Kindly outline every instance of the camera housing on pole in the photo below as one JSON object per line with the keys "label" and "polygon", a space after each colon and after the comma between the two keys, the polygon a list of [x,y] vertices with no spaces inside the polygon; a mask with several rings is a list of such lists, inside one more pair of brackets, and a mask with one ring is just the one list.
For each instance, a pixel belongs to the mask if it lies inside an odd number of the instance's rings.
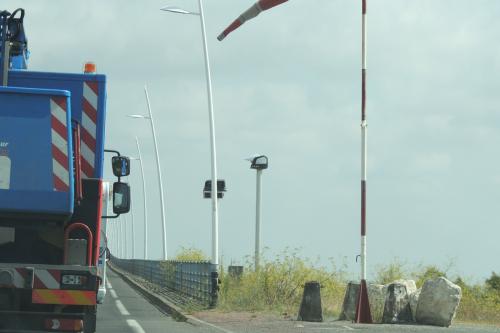
{"label": "camera housing on pole", "polygon": [[[217,198],[222,199],[224,196],[224,192],[226,192],[226,185],[225,180],[217,180]],[[209,199],[213,197],[211,196],[212,190],[212,181],[210,180],[206,180],[205,183],[203,191],[203,196],[205,199]]]}

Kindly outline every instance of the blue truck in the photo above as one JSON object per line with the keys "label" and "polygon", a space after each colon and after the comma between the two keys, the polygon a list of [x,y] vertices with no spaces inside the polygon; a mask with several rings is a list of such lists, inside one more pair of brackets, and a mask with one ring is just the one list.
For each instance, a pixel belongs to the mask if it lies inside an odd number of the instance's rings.
{"label": "blue truck", "polygon": [[[95,66],[89,62],[82,74],[40,72],[28,71],[27,66],[29,55],[23,23],[25,10],[19,9],[12,13],[0,11],[0,251],[0,332],[32,331],[41,332],[95,332],[98,291],[103,286],[104,276],[102,266],[105,262],[105,220],[130,211],[130,187],[119,179],[130,172],[129,159],[114,151],[105,151],[106,76],[95,73]],[[106,208],[110,185],[103,180],[104,157],[106,152],[112,153],[112,171],[119,178],[112,186],[113,216],[107,216]]]}

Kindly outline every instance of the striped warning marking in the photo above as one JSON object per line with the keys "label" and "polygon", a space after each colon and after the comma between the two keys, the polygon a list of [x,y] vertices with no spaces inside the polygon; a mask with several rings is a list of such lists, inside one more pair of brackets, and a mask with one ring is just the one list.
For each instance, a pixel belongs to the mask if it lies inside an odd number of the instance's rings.
{"label": "striped warning marking", "polygon": [[70,178],[69,171],[68,148],[67,117],[67,99],[64,97],[53,97],[50,99],[51,119],[51,127],[53,166],[53,173],[54,191],[58,191],[65,192],[69,191]]}
{"label": "striped warning marking", "polygon": [[84,178],[91,178],[94,176],[96,147],[98,104],[98,82],[83,82],[82,117],[81,122],[82,127],[81,138],[82,169]]}
{"label": "striped warning marking", "polygon": [[96,292],[94,291],[61,290],[39,289],[33,289],[32,294],[32,302],[35,304],[55,304],[78,305],[96,305]]}
{"label": "striped warning marking", "polygon": [[57,270],[39,270],[35,270],[34,284],[33,289],[60,289],[60,282],[61,272]]}

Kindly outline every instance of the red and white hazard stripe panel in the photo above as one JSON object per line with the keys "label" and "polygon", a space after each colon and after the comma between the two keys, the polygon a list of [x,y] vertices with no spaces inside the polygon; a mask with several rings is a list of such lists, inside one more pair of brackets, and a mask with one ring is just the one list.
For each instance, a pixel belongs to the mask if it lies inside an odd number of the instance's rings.
{"label": "red and white hazard stripe panel", "polygon": [[83,178],[90,178],[94,177],[95,163],[96,143],[97,125],[98,95],[98,82],[84,82],[83,85],[82,114],[82,119],[81,123],[82,129],[81,135],[82,137],[81,142],[82,168]]}
{"label": "red and white hazard stripe panel", "polygon": [[60,281],[61,277],[61,272],[57,270],[50,270],[36,269],[34,273],[34,277],[33,288],[36,289],[61,289]]}
{"label": "red and white hazard stripe panel", "polygon": [[52,145],[53,167],[53,173],[54,191],[68,192],[69,190],[70,179],[68,157],[68,147],[67,124],[67,99],[64,97],[52,97],[50,101],[51,115],[51,129]]}

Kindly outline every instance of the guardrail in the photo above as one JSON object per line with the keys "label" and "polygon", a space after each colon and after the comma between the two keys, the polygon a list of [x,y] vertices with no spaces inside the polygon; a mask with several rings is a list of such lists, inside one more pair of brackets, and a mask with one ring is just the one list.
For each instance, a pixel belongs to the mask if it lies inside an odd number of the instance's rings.
{"label": "guardrail", "polygon": [[132,259],[121,259],[111,256],[110,260],[117,267],[127,272],[140,277],[154,284],[195,300],[210,307],[216,307],[218,296],[218,277],[217,266],[208,262],[197,262],[175,261],[171,260],[163,261]]}

